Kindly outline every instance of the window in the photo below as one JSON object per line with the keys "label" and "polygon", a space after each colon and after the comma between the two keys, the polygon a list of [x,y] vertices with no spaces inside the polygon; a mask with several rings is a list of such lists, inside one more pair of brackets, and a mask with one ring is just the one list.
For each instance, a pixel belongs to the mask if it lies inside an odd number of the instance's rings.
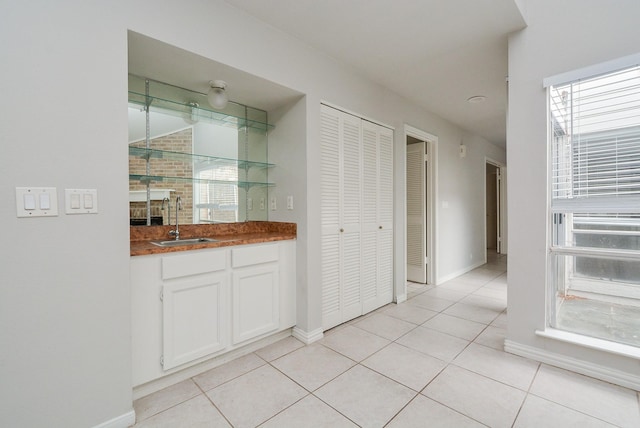
{"label": "window", "polygon": [[226,223],[238,221],[238,170],[236,165],[222,166],[197,168],[196,192],[197,198],[196,206],[199,223]]}
{"label": "window", "polygon": [[548,306],[548,324],[553,328],[633,346],[640,347],[640,66],[631,66],[590,77],[549,85],[549,105],[551,160],[551,234]]}

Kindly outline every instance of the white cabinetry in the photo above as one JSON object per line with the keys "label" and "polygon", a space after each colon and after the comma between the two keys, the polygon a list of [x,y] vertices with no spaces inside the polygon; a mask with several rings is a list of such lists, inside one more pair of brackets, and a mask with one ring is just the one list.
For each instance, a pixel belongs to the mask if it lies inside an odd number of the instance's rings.
{"label": "white cabinetry", "polygon": [[205,249],[168,254],[131,257],[133,386],[138,386],[176,372],[291,327],[295,325],[295,240],[213,249]]}
{"label": "white cabinetry", "polygon": [[237,344],[269,332],[277,330],[279,325],[279,268],[278,263],[279,253],[277,244],[267,244],[260,247],[241,247],[232,249],[233,283],[233,344]]}
{"label": "white cabinetry", "polygon": [[167,370],[219,351],[228,345],[227,324],[227,313],[228,276],[225,271],[226,265],[226,251],[219,250],[190,255],[181,255],[162,258],[162,272],[163,354],[162,361],[163,369]]}
{"label": "white cabinetry", "polygon": [[325,330],[363,314],[392,301],[393,295],[392,267],[393,253],[393,131],[322,104],[321,109],[321,219],[322,233],[321,238],[323,313],[323,326]]}

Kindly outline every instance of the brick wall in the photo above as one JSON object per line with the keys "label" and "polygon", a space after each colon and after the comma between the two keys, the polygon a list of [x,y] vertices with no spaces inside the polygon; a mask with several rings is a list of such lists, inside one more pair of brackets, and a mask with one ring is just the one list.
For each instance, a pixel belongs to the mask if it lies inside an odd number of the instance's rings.
{"label": "brick wall", "polygon": [[[151,187],[157,189],[172,189],[171,196],[171,224],[175,224],[175,201],[177,196],[181,196],[183,209],[179,214],[179,224],[193,224],[193,183],[187,180],[166,180],[151,183]],[[149,174],[158,176],[181,177],[188,179],[193,177],[192,161],[186,156],[184,159],[164,159],[152,158],[150,162],[151,170]],[[156,138],[151,140],[151,149],[183,153],[192,153],[192,129],[188,128],[169,135]],[[130,174],[146,174],[146,160],[129,155],[129,168]],[[130,202],[130,218],[146,218],[146,202]],[[163,224],[168,224],[168,211],[160,209],[162,201],[151,201],[151,208],[152,216],[163,216]],[[130,180],[130,190],[146,190],[146,185],[137,180]],[[131,143],[131,146],[145,148],[145,141]]]}

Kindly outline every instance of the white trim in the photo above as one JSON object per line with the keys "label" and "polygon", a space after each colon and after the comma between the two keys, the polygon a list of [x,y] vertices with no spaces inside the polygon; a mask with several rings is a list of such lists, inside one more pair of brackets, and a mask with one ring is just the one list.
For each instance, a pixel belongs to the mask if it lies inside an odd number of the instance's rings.
{"label": "white trim", "polygon": [[363,115],[342,107],[336,104],[335,104],[322,100],[321,99],[320,104],[338,110],[342,112],[356,117],[364,120],[384,127],[395,131],[395,127]]}
{"label": "white trim", "polygon": [[133,387],[133,399],[135,400],[190,378],[250,353],[267,346],[292,335],[291,329],[286,329],[241,347],[214,357],[206,359],[201,362],[178,371],[140,385]]}
{"label": "white trim", "polygon": [[[397,295],[396,294],[396,298],[395,303],[398,304],[405,302],[407,299],[407,294],[405,291],[405,293]],[[405,288],[406,290],[406,285]]]}
{"label": "white trim", "polygon": [[605,196],[586,198],[554,199],[551,200],[551,213],[558,213],[571,212],[576,213],[637,213],[640,205],[640,196],[619,196],[612,195],[610,196]]}
{"label": "white trim", "polygon": [[640,348],[615,342],[605,340],[586,336],[569,332],[551,328],[547,328],[544,330],[538,330],[535,332],[537,336],[558,340],[564,342],[578,345],[597,350],[611,353],[631,358],[640,359]]}
{"label": "white trim", "polygon": [[581,79],[594,77],[611,72],[634,66],[640,65],[640,53],[638,53],[593,65],[548,77],[543,79],[543,87],[546,88],[550,86],[558,85]]}
{"label": "white trim", "polygon": [[640,261],[640,253],[636,250],[609,249],[605,248],[578,247],[555,246],[550,248],[550,253],[553,255],[561,255],[576,256],[600,258],[619,260],[636,261]]}
{"label": "white trim", "polygon": [[509,340],[505,340],[504,347],[505,352],[514,354],[547,364],[565,369],[618,385],[640,391],[640,376],[635,375],[608,367],[577,359],[538,348],[522,344]]}
{"label": "white trim", "polygon": [[293,328],[292,335],[297,339],[308,345],[323,338],[324,337],[322,327],[315,330],[308,332],[297,327],[297,326]]}
{"label": "white trim", "polygon": [[135,412],[133,409],[128,412],[115,418],[111,419],[100,424],[95,426],[94,428],[126,428],[131,426],[135,424],[136,420]]}
{"label": "white trim", "polygon": [[434,285],[440,285],[448,281],[456,278],[477,268],[485,264],[487,262],[481,260],[475,264],[452,273],[444,277],[440,278],[438,278],[436,284]]}

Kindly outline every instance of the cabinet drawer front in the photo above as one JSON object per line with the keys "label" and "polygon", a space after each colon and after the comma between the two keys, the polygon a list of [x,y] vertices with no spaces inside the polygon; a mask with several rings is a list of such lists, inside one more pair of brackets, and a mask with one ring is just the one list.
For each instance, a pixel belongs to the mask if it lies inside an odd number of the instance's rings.
{"label": "cabinet drawer front", "polygon": [[188,252],[187,254],[162,257],[162,279],[169,279],[224,270],[226,267],[226,250],[210,251],[200,251]]}
{"label": "cabinet drawer front", "polygon": [[235,248],[232,249],[232,267],[235,268],[277,261],[279,256],[279,247],[277,243],[269,244],[264,245]]}

